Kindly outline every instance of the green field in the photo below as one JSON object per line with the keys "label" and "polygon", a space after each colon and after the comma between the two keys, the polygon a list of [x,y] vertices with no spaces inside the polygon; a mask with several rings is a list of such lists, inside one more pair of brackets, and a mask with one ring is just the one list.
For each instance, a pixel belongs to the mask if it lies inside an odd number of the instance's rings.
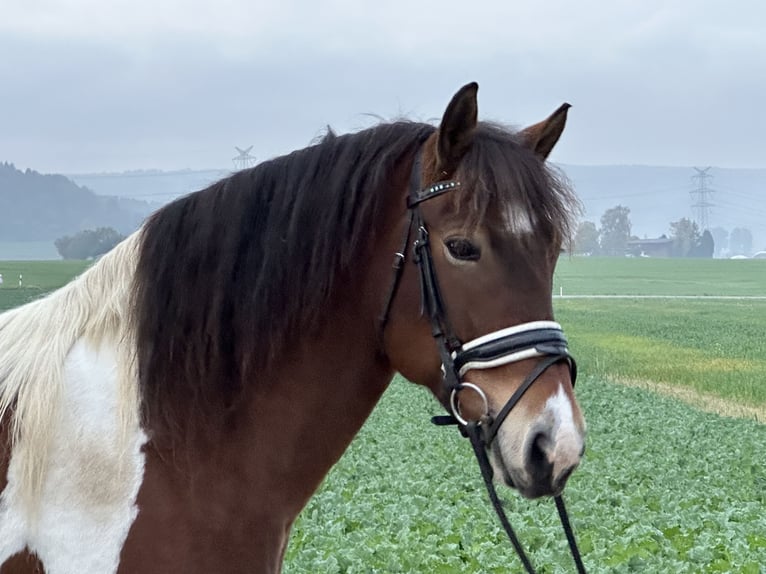
{"label": "green field", "polygon": [[[555,310],[581,366],[577,392],[589,424],[588,446],[583,464],[571,479],[565,495],[589,573],[766,573],[766,425],[747,419],[727,418],[696,410],[679,401],[611,381],[648,380],[752,405],[766,405],[766,301],[705,299],[618,299],[556,298]],[[454,429],[434,428],[427,420],[441,409],[422,389],[398,379],[295,524],[286,558],[285,573],[494,573],[520,571],[520,565],[491,511],[470,447]],[[714,261],[574,258],[562,260],[556,275],[556,294],[563,285],[565,295],[690,295],[766,297],[766,261]],[[525,501],[505,490],[511,521],[541,574],[574,571],[552,501]],[[0,262],[6,283],[0,290],[0,308],[7,308],[66,281],[86,266],[64,262]],[[20,272],[32,287],[17,288],[8,279]]]}
{"label": "green field", "polygon": [[559,261],[554,279],[554,293],[558,295],[563,288],[563,295],[697,295],[766,296],[766,260],[675,259],[570,257],[562,257]]}
{"label": "green field", "polygon": [[[23,304],[40,296],[51,290],[61,286],[80,273],[89,266],[91,262],[77,261],[0,261],[0,272],[3,278],[3,283],[0,287],[0,311]],[[21,287],[19,284],[21,275]]]}
{"label": "green field", "polygon": [[[623,382],[648,382],[686,388],[705,396],[716,397],[738,404],[766,407],[766,260],[697,260],[618,258],[562,258],[556,271],[554,292],[557,296],[563,287],[564,297],[555,298],[556,319],[563,325],[583,371]],[[670,298],[634,299],[577,298],[584,295],[700,296],[700,299],[674,299]],[[746,297],[746,299],[718,299],[714,297]]]}
{"label": "green field", "polygon": [[[597,377],[582,377],[576,390],[589,423],[586,456],[570,481],[565,495],[588,573],[732,573],[758,574],[766,571],[766,470],[763,463],[766,450],[766,426],[749,420],[724,418],[692,409],[682,403],[633,388],[610,384]],[[285,574],[321,573],[440,573],[444,574],[521,572],[521,567],[490,506],[470,446],[453,428],[433,427],[428,418],[441,410],[424,390],[399,379],[390,388],[358,436],[297,521],[288,547]],[[575,571],[551,500],[527,501],[502,488],[511,522],[539,573],[567,573]]]}
{"label": "green field", "polygon": [[[766,300],[674,299],[558,299],[554,302],[557,318],[564,326],[583,374],[576,390],[590,427],[585,461],[568,485],[567,499],[589,573],[766,573],[766,427],[752,420],[726,418],[699,411],[669,398],[609,381],[650,380],[750,405],[766,405]],[[288,551],[285,573],[314,572],[356,573],[385,572],[497,573],[522,570],[493,515],[468,445],[456,433],[429,426],[428,417],[439,410],[420,390],[402,381],[394,383],[365,427],[298,521]],[[766,262],[623,259],[563,259],[556,275],[555,292],[576,295],[766,296]],[[512,522],[540,573],[574,571],[551,501],[528,502],[506,492]]]}
{"label": "green field", "polygon": [[660,383],[684,386],[745,404],[766,406],[766,300],[709,300],[619,299],[615,300],[560,299],[555,302],[556,318],[563,326],[571,343],[571,349],[584,373],[626,380],[648,380]]}

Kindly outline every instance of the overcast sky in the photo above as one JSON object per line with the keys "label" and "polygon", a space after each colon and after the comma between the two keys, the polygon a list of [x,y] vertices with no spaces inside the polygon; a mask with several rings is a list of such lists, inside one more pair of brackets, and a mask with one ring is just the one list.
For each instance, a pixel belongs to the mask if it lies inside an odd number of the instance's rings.
{"label": "overcast sky", "polygon": [[401,115],[423,120],[438,118],[455,89],[472,80],[479,81],[480,116],[521,126],[541,120],[565,100],[573,104],[569,126],[552,159],[565,164],[635,164],[766,168],[766,1],[614,0],[469,1],[363,0],[0,0],[0,160],[41,171],[70,173],[155,168],[231,168],[234,146],[250,146],[258,158],[268,158],[306,145],[328,124],[341,133],[372,124],[371,114],[389,118]]}

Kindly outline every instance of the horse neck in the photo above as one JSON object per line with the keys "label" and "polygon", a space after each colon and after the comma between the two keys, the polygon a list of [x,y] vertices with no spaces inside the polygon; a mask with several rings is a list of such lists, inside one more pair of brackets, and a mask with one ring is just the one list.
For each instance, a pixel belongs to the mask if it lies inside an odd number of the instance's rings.
{"label": "horse neck", "polygon": [[[376,404],[392,378],[393,371],[380,350],[379,317],[382,296],[373,284],[378,274],[369,272],[371,268],[367,262],[360,262],[358,269],[344,277],[320,330],[298,338],[288,350],[250,381],[234,421],[225,431],[225,436],[211,437],[207,443],[188,445],[196,479],[215,484],[218,492],[227,492],[223,484],[230,483],[229,492],[237,492],[237,508],[245,514],[248,506],[255,513],[263,513],[264,496],[280,504],[269,504],[285,523],[291,523],[308,500],[332,466],[337,462]],[[245,492],[236,485],[243,476],[247,485]],[[176,452],[173,458],[184,460],[185,454]]]}
{"label": "horse neck", "polygon": [[[299,332],[278,358],[249,377],[238,407],[219,435],[190,444],[176,445],[189,450],[170,451],[154,438],[145,446],[147,475],[137,503],[143,508],[137,520],[146,522],[148,534],[155,519],[161,524],[166,519],[161,510],[167,499],[178,500],[179,513],[166,523],[174,527],[186,521],[192,527],[226,531],[230,548],[239,548],[249,556],[239,562],[272,564],[277,572],[290,526],[333,464],[337,462],[378,401],[394,373],[381,347],[379,318],[391,276],[391,262],[400,233],[389,234],[402,210],[392,210],[392,219],[382,218],[380,238],[336,283],[334,295],[320,327],[312,332]],[[225,560],[235,560],[210,547],[210,555]],[[135,548],[140,548],[141,540],[136,537]]]}
{"label": "horse neck", "polygon": [[[377,298],[360,296],[362,287],[348,285],[348,293],[339,298],[341,304],[330,314],[331,318],[318,336],[305,339],[272,376],[279,377],[279,388],[274,391],[272,400],[264,400],[259,392],[252,402],[253,413],[249,420],[258,422],[272,420],[281,430],[282,449],[292,450],[300,459],[306,475],[313,475],[317,485],[332,465],[339,459],[374,407],[391,379],[393,372],[379,350],[379,337],[376,318],[379,312]],[[263,423],[262,427],[273,423]]]}

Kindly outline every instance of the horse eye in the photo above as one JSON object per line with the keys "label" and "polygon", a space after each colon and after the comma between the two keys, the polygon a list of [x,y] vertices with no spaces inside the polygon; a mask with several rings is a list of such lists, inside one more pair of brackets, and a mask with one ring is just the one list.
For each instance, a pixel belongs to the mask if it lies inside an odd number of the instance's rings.
{"label": "horse eye", "polygon": [[481,252],[479,248],[466,238],[450,238],[445,241],[445,244],[451,256],[458,260],[477,261],[481,256]]}

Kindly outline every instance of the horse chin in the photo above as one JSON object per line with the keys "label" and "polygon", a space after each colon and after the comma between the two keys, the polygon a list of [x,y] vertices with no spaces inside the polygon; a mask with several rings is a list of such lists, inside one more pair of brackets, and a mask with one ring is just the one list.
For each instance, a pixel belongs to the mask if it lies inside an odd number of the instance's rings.
{"label": "horse chin", "polygon": [[535,499],[547,496],[558,496],[563,488],[557,492],[552,490],[548,486],[529,481],[522,477],[518,477],[514,478],[508,470],[504,468],[502,472],[498,476],[499,481],[505,486],[518,491],[521,496],[528,499]]}
{"label": "horse chin", "polygon": [[521,496],[528,499],[535,499],[547,496],[556,496],[560,495],[564,488],[564,484],[560,484],[557,488],[553,488],[548,484],[533,480],[528,473],[521,469],[514,469],[505,464],[502,456],[493,448],[491,451],[490,459],[494,472],[494,480],[499,483],[507,487],[518,491]]}

